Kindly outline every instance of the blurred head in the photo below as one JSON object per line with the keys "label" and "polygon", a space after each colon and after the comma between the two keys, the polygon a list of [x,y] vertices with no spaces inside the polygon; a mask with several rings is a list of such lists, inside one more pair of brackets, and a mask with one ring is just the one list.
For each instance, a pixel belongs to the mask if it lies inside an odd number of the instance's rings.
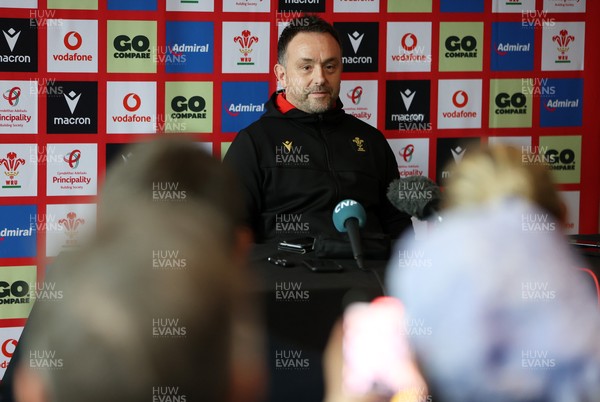
{"label": "blurred head", "polygon": [[580,265],[554,224],[534,226],[524,224],[549,213],[521,199],[515,198],[447,211],[443,222],[423,240],[405,239],[398,247],[398,258],[390,262],[388,281],[390,293],[403,301],[409,318],[410,338],[428,386],[434,390],[433,401],[448,402],[532,402],[595,401],[600,393],[600,346],[596,338],[600,328],[596,296],[577,269]]}
{"label": "blurred head", "polygon": [[130,145],[125,152],[133,155],[124,163],[115,163],[108,168],[106,180],[101,194],[99,206],[99,225],[108,225],[115,221],[120,222],[128,220],[125,206],[134,202],[143,202],[158,207],[170,208],[174,205],[189,204],[210,204],[224,219],[224,233],[223,242],[230,245],[237,259],[241,261],[245,259],[248,246],[251,242],[251,230],[244,225],[245,219],[240,186],[232,171],[215,158],[209,155],[195,143],[184,138],[164,137],[153,141]]}
{"label": "blurred head", "polygon": [[246,291],[248,284],[247,271],[237,269],[230,255],[230,247],[221,240],[230,225],[213,205],[200,202],[174,205],[167,209],[132,199],[130,207],[123,206],[128,221],[106,223],[94,241],[80,250],[58,259],[45,280],[62,291],[63,299],[37,302],[35,319],[28,323],[28,335],[24,341],[24,355],[16,374],[15,389],[19,402],[83,400],[88,401],[150,401],[158,395],[169,400],[251,401],[259,399],[264,380],[260,331],[253,303]]}
{"label": "blurred head", "polygon": [[278,43],[278,62],[273,69],[281,87],[285,89],[286,99],[297,108],[307,113],[322,113],[334,107],[339,95],[342,69],[341,44],[337,31],[329,23],[316,16],[308,15],[290,21],[288,26],[283,30]]}
{"label": "blurred head", "polygon": [[566,218],[565,206],[560,199],[548,168],[541,163],[524,163],[523,153],[516,148],[504,145],[495,145],[471,153],[467,153],[461,162],[453,168],[444,192],[444,203],[446,208],[465,207],[473,206],[496,201],[509,197],[517,197],[530,201],[550,213],[555,221],[563,223]]}

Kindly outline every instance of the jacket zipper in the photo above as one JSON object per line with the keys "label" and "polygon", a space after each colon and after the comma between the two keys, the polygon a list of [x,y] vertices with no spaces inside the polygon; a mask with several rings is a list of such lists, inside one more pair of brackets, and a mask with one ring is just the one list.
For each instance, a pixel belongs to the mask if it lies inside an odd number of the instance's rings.
{"label": "jacket zipper", "polygon": [[329,150],[325,136],[322,131],[321,127],[322,127],[323,118],[322,114],[318,114],[318,132],[322,140],[325,152],[326,162],[327,160],[327,166],[331,177],[332,177],[334,184],[335,196],[334,203],[337,203],[339,200],[339,183],[336,176],[334,171],[332,168],[329,154]]}

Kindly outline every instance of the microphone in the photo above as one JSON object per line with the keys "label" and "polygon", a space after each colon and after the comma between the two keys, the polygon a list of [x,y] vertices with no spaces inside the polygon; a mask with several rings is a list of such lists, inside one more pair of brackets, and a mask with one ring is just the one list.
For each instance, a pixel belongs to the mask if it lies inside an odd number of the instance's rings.
{"label": "microphone", "polygon": [[411,177],[397,179],[391,182],[388,188],[387,197],[390,202],[399,210],[415,217],[420,220],[426,220],[433,216],[440,222],[442,219],[438,212],[440,208],[440,203],[442,195],[439,187],[431,180],[425,176],[409,176]]}
{"label": "microphone", "polygon": [[350,199],[346,199],[338,203],[334,209],[332,218],[334,225],[339,232],[347,232],[350,239],[353,255],[360,270],[365,270],[364,266],[363,253],[359,228],[364,226],[366,222],[366,212],[360,203]]}

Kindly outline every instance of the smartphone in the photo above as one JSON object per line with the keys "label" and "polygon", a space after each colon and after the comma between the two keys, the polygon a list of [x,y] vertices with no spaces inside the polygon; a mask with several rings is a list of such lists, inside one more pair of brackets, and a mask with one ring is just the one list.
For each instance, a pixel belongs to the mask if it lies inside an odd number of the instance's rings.
{"label": "smartphone", "polygon": [[402,396],[402,400],[426,401],[430,399],[425,383],[415,363],[411,352],[405,327],[404,307],[399,299],[388,297],[380,297],[369,303],[360,302],[350,304],[344,312],[343,327],[343,386],[346,393],[355,396],[363,396],[367,394],[374,394],[389,398]]}
{"label": "smartphone", "polygon": [[305,236],[281,241],[278,245],[278,250],[293,252],[303,254],[309,251],[313,251],[315,238],[313,237]]}
{"label": "smartphone", "polygon": [[324,260],[310,259],[308,260],[304,260],[303,263],[307,268],[314,272],[338,272],[343,270],[343,266],[336,262],[331,260]]}

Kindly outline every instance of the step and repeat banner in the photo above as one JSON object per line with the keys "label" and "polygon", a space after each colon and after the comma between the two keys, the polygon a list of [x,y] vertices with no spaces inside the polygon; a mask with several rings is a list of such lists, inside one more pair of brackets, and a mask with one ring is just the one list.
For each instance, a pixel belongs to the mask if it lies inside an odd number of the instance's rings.
{"label": "step and repeat banner", "polygon": [[343,43],[344,74],[340,96],[347,112],[382,130],[394,151],[401,176],[426,175],[442,184],[448,176],[447,164],[456,163],[480,143],[511,143],[549,163],[569,210],[567,233],[597,233],[600,173],[600,125],[593,116],[599,106],[599,58],[593,43],[600,37],[597,20],[600,15],[598,3],[584,0],[63,0],[0,0],[0,371],[2,375],[34,301],[62,298],[62,291],[40,286],[47,266],[59,252],[76,246],[84,235],[94,230],[97,197],[108,163],[125,163],[128,157],[122,146],[164,135],[190,136],[217,158],[222,158],[237,132],[264,113],[264,103],[276,88],[273,71],[278,34],[289,21],[305,12],[318,13],[335,25]]}

